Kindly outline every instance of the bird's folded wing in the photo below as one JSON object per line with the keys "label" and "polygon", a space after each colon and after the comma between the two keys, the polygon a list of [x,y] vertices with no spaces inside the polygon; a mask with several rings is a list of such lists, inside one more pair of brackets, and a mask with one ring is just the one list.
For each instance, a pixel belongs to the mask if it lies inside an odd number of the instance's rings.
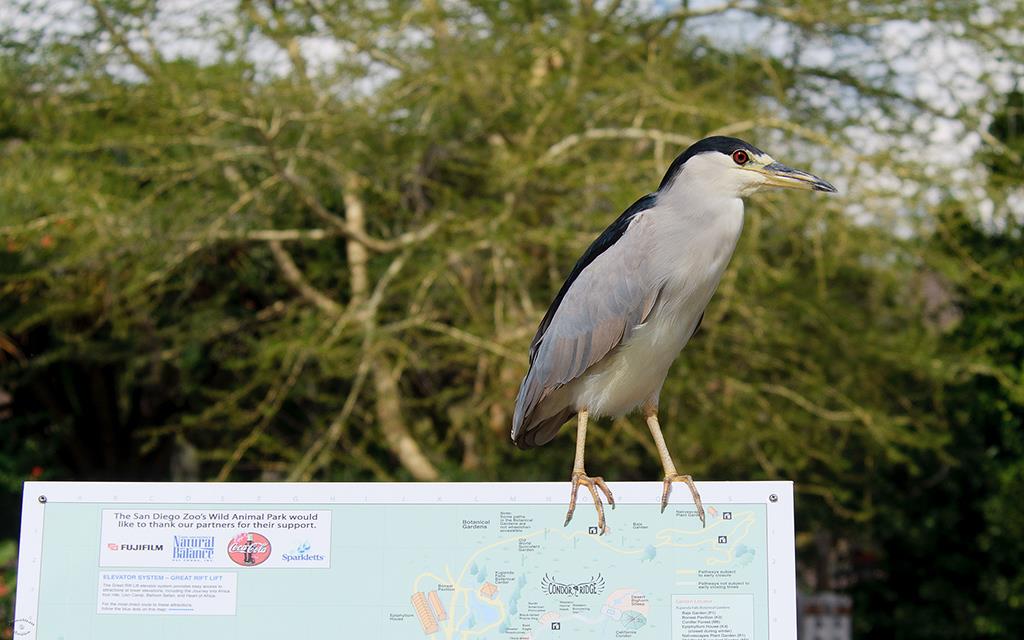
{"label": "bird's folded wing", "polygon": [[530,429],[530,414],[551,391],[576,379],[630,337],[634,329],[645,321],[656,303],[661,284],[649,277],[644,266],[644,257],[626,237],[605,251],[582,270],[565,293],[547,325],[537,337],[531,360],[531,368],[523,382],[516,405],[516,430]]}
{"label": "bird's folded wing", "polygon": [[534,365],[545,387],[557,387],[572,381],[601,360],[630,336],[633,330],[646,320],[657,299],[659,288],[652,283],[645,283],[639,273],[627,268],[601,270],[603,260],[599,259],[581,274],[565,297],[540,341]]}

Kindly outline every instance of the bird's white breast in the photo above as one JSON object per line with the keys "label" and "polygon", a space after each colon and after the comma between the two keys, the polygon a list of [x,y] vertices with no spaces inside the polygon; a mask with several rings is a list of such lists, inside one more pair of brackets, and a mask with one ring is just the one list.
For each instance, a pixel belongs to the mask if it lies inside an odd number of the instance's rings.
{"label": "bird's white breast", "polygon": [[565,389],[577,408],[586,408],[594,415],[621,415],[648,401],[655,404],[669,368],[693,333],[702,314],[717,287],[733,253],[743,224],[743,203],[737,197],[703,205],[667,202],[640,214],[626,234],[634,249],[645,252],[644,267],[649,278],[663,284],[658,300],[646,322],[635,329],[628,340]]}

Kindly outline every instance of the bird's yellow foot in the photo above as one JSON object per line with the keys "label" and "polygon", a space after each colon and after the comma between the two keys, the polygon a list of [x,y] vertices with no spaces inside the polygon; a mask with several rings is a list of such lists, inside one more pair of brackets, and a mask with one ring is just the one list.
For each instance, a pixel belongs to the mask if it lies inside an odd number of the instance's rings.
{"label": "bird's yellow foot", "polygon": [[689,488],[693,498],[697,512],[703,526],[706,526],[705,515],[700,495],[690,475],[674,474],[665,475],[661,511],[663,513],[667,506],[673,482],[680,481],[685,483]]}
{"label": "bird's yellow foot", "polygon": [[598,490],[599,488],[603,493],[614,510],[615,504],[614,498],[611,491],[605,483],[602,477],[588,477],[584,471],[575,471],[572,475],[572,488],[569,506],[564,525],[567,526],[572,519],[576,504],[578,490],[581,484],[586,485],[592,496],[594,504],[598,514],[598,526],[601,536],[607,531],[604,509]]}

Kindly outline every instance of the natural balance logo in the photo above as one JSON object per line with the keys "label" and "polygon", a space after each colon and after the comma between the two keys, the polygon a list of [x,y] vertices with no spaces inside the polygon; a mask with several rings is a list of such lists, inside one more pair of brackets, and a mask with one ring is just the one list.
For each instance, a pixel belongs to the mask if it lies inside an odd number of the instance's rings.
{"label": "natural balance logo", "polygon": [[598,574],[596,578],[592,576],[588,581],[574,584],[567,584],[558,582],[546,574],[541,582],[542,592],[548,595],[573,596],[574,597],[584,595],[597,595],[603,592],[605,584],[602,575]]}
{"label": "natural balance logo", "polygon": [[237,564],[244,566],[254,566],[263,563],[270,556],[271,548],[269,540],[261,534],[252,532],[238,534],[230,540],[227,550],[230,558]]}
{"label": "natural balance logo", "polygon": [[215,541],[213,536],[173,536],[172,561],[199,561],[210,562],[213,560]]}

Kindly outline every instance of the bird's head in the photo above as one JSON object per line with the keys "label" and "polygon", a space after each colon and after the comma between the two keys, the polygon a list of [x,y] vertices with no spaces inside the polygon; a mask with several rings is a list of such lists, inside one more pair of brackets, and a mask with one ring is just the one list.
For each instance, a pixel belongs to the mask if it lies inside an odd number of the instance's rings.
{"label": "bird's head", "polygon": [[738,197],[747,196],[766,186],[829,192],[837,191],[831,184],[816,176],[787,166],[778,162],[761,150],[739,139],[722,136],[712,136],[699,141],[692,145],[672,163],[659,188],[659,193],[678,189],[695,190],[706,196]]}

